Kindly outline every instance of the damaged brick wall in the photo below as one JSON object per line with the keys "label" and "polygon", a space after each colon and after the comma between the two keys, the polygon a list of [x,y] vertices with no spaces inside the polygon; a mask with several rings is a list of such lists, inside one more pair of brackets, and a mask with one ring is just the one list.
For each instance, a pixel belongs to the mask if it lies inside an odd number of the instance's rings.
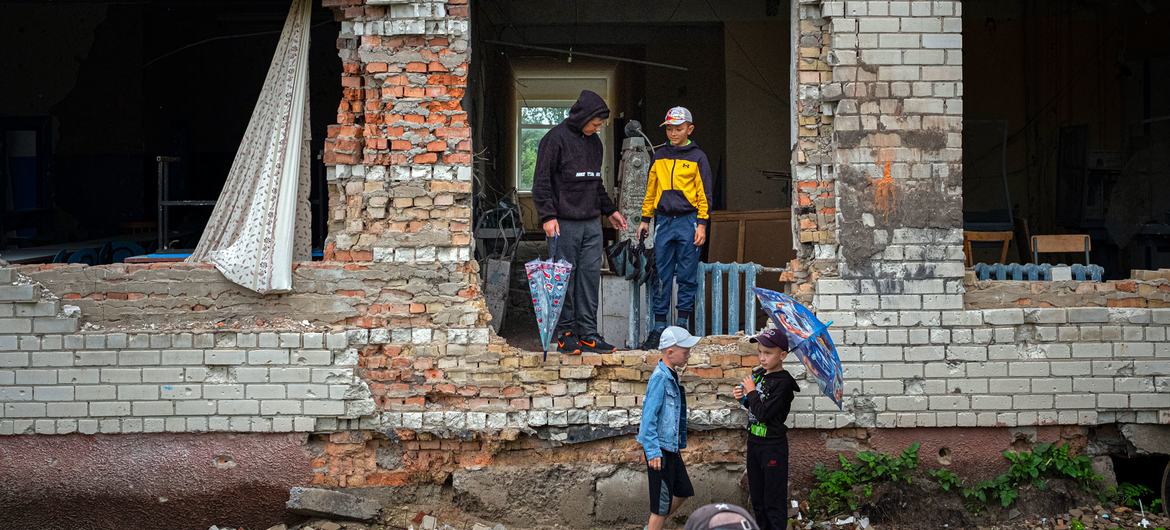
{"label": "damaged brick wall", "polygon": [[819,1],[801,1],[796,4],[798,30],[797,47],[794,59],[797,78],[795,104],[797,131],[792,163],[792,173],[795,192],[792,206],[798,258],[792,261],[782,279],[792,284],[794,292],[799,299],[809,301],[816,280],[823,274],[835,275],[837,247],[837,209],[834,160],[832,148],[834,119],[831,104],[842,96],[840,83],[834,83],[832,69],[828,60],[832,42],[831,28],[827,19],[821,16]]}
{"label": "damaged brick wall", "polygon": [[969,309],[1016,307],[1108,307],[1159,308],[1170,307],[1170,280],[1162,278],[1151,280],[1126,280],[1099,282],[1059,281],[1011,281],[975,280],[972,275],[965,280],[965,306]]}
{"label": "damaged brick wall", "polygon": [[[640,418],[640,400],[657,355],[644,352],[550,357],[511,348],[490,334],[471,250],[472,145],[462,100],[467,86],[467,6],[464,2],[326,0],[344,20],[338,41],[345,91],[327,146],[331,223],[325,262],[298,264],[292,294],[261,297],[244,294],[204,266],[20,268],[80,309],[80,317],[40,322],[64,308],[21,297],[0,308],[0,389],[4,404],[0,433],[69,432],[313,430],[322,440],[315,481],[328,487],[438,483],[458,472],[527,465],[534,474],[549,471],[542,458],[586,447],[608,452],[598,465],[637,467],[631,436]],[[798,135],[793,161],[800,260],[790,274],[832,329],[846,367],[846,408],[842,413],[792,366],[804,389],[793,405],[792,423],[799,435],[819,440],[803,450],[813,456],[863,446],[841,442],[841,433],[859,431],[896,439],[950,439],[951,427],[1090,426],[1113,422],[1170,423],[1170,308],[989,308],[967,305],[961,245],[961,2],[799,0]],[[683,380],[691,400],[690,426],[710,432],[693,458],[718,460],[740,436],[745,414],[729,397],[732,385],[758,362],[751,345],[739,337],[709,337],[696,349]],[[231,324],[245,314],[293,320],[288,329]],[[191,322],[191,329],[119,330],[119,326]],[[902,434],[907,426],[937,429]],[[311,330],[291,326],[308,319]]]}
{"label": "damaged brick wall", "polygon": [[[828,165],[813,168],[794,157],[794,174],[809,183],[831,180],[836,207],[835,237],[811,248],[816,282],[813,302],[823,320],[832,320],[846,374],[852,419],[859,425],[906,427],[965,425],[994,426],[1128,422],[1163,423],[1170,421],[1170,395],[1160,383],[1170,370],[1165,310],[1074,306],[1093,305],[1081,299],[1068,308],[1009,308],[974,310],[966,305],[962,243],[962,2],[891,1],[859,2],[800,0],[802,49],[799,53],[802,145],[828,150]],[[813,82],[824,77],[818,70],[822,61],[831,68],[831,81]],[[829,404],[813,402],[815,412],[831,410]]]}
{"label": "damaged brick wall", "polygon": [[350,348],[346,331],[319,332],[153,331],[123,332],[81,330],[77,312],[12,269],[0,270],[0,435],[25,434],[206,432],[310,432],[318,429],[317,418],[358,418],[374,411],[367,384],[355,377],[357,350]]}
{"label": "damaged brick wall", "polygon": [[84,324],[91,330],[171,330],[324,329],[367,328],[408,330],[414,327],[475,326],[481,321],[483,304],[479,302],[474,263],[427,264],[416,269],[408,264],[361,262],[294,262],[292,293],[261,295],[229,282],[209,263],[115,264],[95,267],[63,264],[19,266],[14,270],[49,288],[66,303],[78,307]]}

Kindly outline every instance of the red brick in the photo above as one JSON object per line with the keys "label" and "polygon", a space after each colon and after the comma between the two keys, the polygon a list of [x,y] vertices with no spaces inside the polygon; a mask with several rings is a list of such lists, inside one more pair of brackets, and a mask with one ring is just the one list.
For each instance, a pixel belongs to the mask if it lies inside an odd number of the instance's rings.
{"label": "red brick", "polygon": [[696,367],[694,368],[688,369],[688,373],[693,374],[699,377],[707,379],[718,379],[723,377],[723,369],[715,367],[701,368]]}
{"label": "red brick", "polygon": [[427,72],[427,63],[417,62],[406,63],[405,70],[406,72],[415,73],[423,73]]}
{"label": "red brick", "polygon": [[446,127],[435,130],[435,136],[442,138],[465,138],[470,137],[471,133],[470,128],[462,127]]}
{"label": "red brick", "polygon": [[392,75],[394,76],[389,76],[384,80],[384,84],[389,85],[400,85],[405,86],[411,84],[409,78],[404,75]]}
{"label": "red brick", "polygon": [[1147,300],[1143,298],[1133,297],[1128,298],[1109,299],[1105,302],[1108,307],[1116,307],[1139,308],[1147,306]]}

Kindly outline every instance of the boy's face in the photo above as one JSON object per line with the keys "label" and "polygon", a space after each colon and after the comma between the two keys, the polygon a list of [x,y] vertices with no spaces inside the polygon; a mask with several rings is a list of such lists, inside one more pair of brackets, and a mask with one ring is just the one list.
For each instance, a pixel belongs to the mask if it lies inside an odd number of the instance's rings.
{"label": "boy's face", "polygon": [[670,346],[664,352],[664,358],[667,364],[673,368],[678,369],[685,367],[689,359],[690,349],[678,346]]}
{"label": "boy's face", "polygon": [[783,361],[789,353],[785,350],[778,347],[770,347],[758,342],[757,347],[760,365],[767,371],[770,372],[780,369]]}
{"label": "boy's face", "polygon": [[604,124],[605,120],[599,117],[595,117],[585,124],[582,129],[582,133],[586,136],[590,136],[596,133]]}
{"label": "boy's face", "polygon": [[675,146],[679,146],[684,145],[694,129],[694,127],[692,123],[687,122],[679,125],[666,125],[666,134],[671,144]]}

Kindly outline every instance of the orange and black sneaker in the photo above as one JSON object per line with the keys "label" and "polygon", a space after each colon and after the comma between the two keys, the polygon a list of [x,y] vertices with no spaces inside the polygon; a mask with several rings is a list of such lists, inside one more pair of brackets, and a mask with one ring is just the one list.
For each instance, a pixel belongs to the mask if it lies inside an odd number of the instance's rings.
{"label": "orange and black sneaker", "polygon": [[611,353],[616,351],[616,347],[608,343],[598,334],[591,334],[581,338],[578,342],[582,351],[597,353]]}
{"label": "orange and black sneaker", "polygon": [[565,331],[558,336],[557,344],[558,352],[564,354],[568,354],[577,355],[581,354],[581,346],[579,341],[572,331]]}

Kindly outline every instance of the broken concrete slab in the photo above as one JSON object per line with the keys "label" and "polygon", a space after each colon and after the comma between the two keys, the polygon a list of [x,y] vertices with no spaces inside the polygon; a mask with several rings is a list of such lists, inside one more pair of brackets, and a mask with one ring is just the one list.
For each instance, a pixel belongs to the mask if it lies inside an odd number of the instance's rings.
{"label": "broken concrete slab", "polygon": [[646,473],[623,467],[618,469],[612,475],[596,480],[596,498],[595,505],[596,519],[598,523],[615,523],[619,522],[632,523],[645,519],[647,510],[645,500],[648,490],[647,477]]}
{"label": "broken concrete slab", "polygon": [[1162,425],[1126,424],[1121,427],[1121,434],[1132,444],[1139,454],[1170,454],[1170,426]]}
{"label": "broken concrete slab", "polygon": [[345,492],[315,488],[305,488],[297,487],[290,489],[290,497],[286,504],[287,509],[294,513],[312,516],[332,517],[365,521],[372,521],[377,519],[381,512],[381,506],[375,501],[359,497]]}
{"label": "broken concrete slab", "polygon": [[595,477],[609,472],[613,467],[601,466],[591,469],[574,469],[568,466],[548,466],[537,468],[511,468],[468,470],[456,470],[452,477],[452,486],[461,497],[463,508],[480,517],[518,526],[551,516],[569,527],[584,528],[593,526],[592,514],[593,482]]}
{"label": "broken concrete slab", "polygon": [[[640,523],[647,517],[646,498],[648,489],[646,471],[622,467],[609,476],[598,479],[596,485],[595,525],[609,526],[616,523]],[[745,488],[740,484],[744,466],[736,464],[726,465],[710,465],[688,466],[688,472],[696,493],[679,511],[677,515],[687,515],[697,507],[716,502],[729,502],[743,506],[749,506]]]}

